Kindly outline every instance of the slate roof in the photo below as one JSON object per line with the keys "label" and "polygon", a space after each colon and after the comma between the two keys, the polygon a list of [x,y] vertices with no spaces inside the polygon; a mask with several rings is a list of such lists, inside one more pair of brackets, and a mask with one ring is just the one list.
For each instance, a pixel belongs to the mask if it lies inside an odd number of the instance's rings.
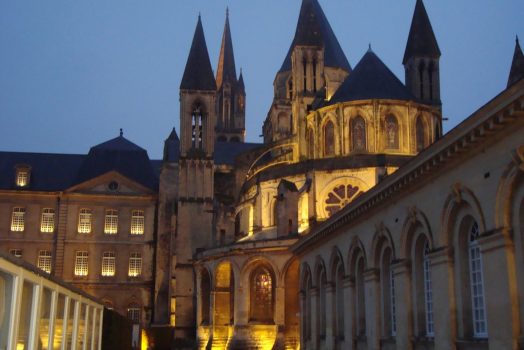
{"label": "slate roof", "polygon": [[410,57],[416,56],[421,57],[440,58],[441,53],[426,10],[422,0],[417,0],[411,25],[407,43],[403,60],[404,65]]}
{"label": "slate roof", "polygon": [[30,181],[28,186],[22,190],[37,191],[60,191],[72,186],[77,175],[79,169],[86,155],[70,154],[32,153],[20,152],[0,152],[0,189],[5,190],[13,190],[18,188],[15,185],[16,167],[20,165],[27,165],[31,167]]}
{"label": "slate roof", "polygon": [[186,66],[184,72],[180,87],[180,89],[191,90],[199,90],[216,91],[216,83],[210,61],[206,43],[204,33],[200,16],[199,16]]}
{"label": "slate roof", "polygon": [[520,46],[518,36],[516,39],[515,49],[509,76],[508,78],[508,82],[507,86],[508,88],[515,83],[524,78],[524,56],[522,50]]}
{"label": "slate roof", "polygon": [[324,65],[328,67],[339,67],[351,72],[351,67],[331,27],[318,1],[319,0],[303,0],[301,7],[294,38],[279,72],[282,72],[291,70],[291,56],[293,49],[296,45],[324,46]]}
{"label": "slate roof", "polygon": [[355,67],[351,74],[347,77],[327,104],[329,105],[341,102],[372,99],[412,100],[417,100],[405,86],[387,67],[374,52],[370,48]]}
{"label": "slate roof", "polygon": [[220,165],[233,165],[236,157],[242,153],[249,151],[258,147],[262,146],[262,144],[254,143],[228,142],[216,142],[215,145],[214,156],[214,160],[215,164]]}
{"label": "slate roof", "polygon": [[217,71],[216,84],[219,89],[224,81],[236,82],[236,71],[230,27],[229,20],[229,10],[226,13],[226,18],[222,40]]}
{"label": "slate roof", "polygon": [[126,177],[139,183],[152,190],[156,190],[158,186],[158,179],[155,175],[148,156],[147,151],[121,136],[93,147],[90,150],[79,170],[75,182],[77,184],[99,176],[111,171],[116,171]]}

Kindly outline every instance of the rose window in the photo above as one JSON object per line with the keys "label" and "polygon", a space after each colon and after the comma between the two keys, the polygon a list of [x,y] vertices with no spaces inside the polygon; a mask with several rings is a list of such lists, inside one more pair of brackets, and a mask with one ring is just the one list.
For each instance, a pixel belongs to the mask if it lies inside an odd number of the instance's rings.
{"label": "rose window", "polygon": [[357,197],[359,190],[358,186],[346,185],[339,185],[332,190],[328,195],[325,201],[325,210],[328,214],[328,216],[331,216],[348,204]]}

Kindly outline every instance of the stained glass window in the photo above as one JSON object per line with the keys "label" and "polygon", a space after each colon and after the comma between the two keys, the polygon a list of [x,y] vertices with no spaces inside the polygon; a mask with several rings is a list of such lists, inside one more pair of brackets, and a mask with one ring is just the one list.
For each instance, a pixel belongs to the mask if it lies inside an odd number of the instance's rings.
{"label": "stained glass window", "polygon": [[324,155],[327,156],[333,156],[335,153],[335,142],[334,127],[333,122],[329,121],[325,124],[324,129]]}
{"label": "stained glass window", "polygon": [[358,116],[352,120],[351,125],[352,130],[351,134],[352,140],[352,151],[361,151],[366,150],[366,129],[365,122],[363,118]]}
{"label": "stained glass window", "polygon": [[251,312],[252,320],[263,322],[273,322],[273,283],[271,274],[266,268],[261,267],[254,271],[252,278]]}
{"label": "stained glass window", "polygon": [[330,192],[325,200],[325,209],[329,216],[331,216],[352,201],[358,195],[359,191],[359,187],[350,185],[339,185]]}
{"label": "stained glass window", "polygon": [[399,133],[397,120],[394,116],[390,115],[388,116],[387,116],[385,120],[386,138],[386,148],[389,149],[398,149],[399,147],[399,136],[398,131]]}

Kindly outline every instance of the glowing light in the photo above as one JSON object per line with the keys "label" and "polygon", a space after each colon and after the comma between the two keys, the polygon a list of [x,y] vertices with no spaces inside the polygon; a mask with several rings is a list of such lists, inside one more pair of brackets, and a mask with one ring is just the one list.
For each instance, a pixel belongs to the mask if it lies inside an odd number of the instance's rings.
{"label": "glowing light", "polygon": [[149,349],[149,339],[145,330],[143,328],[141,331],[141,350],[145,350]]}

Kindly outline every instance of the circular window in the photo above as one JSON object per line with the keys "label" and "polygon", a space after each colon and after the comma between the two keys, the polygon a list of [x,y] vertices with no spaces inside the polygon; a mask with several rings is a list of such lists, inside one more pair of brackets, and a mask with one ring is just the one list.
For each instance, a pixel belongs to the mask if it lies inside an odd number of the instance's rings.
{"label": "circular window", "polygon": [[350,185],[338,185],[330,192],[325,200],[325,210],[328,215],[331,216],[337,212],[356,198],[359,192],[359,187]]}
{"label": "circular window", "polygon": [[109,190],[113,191],[117,191],[119,189],[119,185],[118,182],[114,181],[111,181],[108,185]]}

